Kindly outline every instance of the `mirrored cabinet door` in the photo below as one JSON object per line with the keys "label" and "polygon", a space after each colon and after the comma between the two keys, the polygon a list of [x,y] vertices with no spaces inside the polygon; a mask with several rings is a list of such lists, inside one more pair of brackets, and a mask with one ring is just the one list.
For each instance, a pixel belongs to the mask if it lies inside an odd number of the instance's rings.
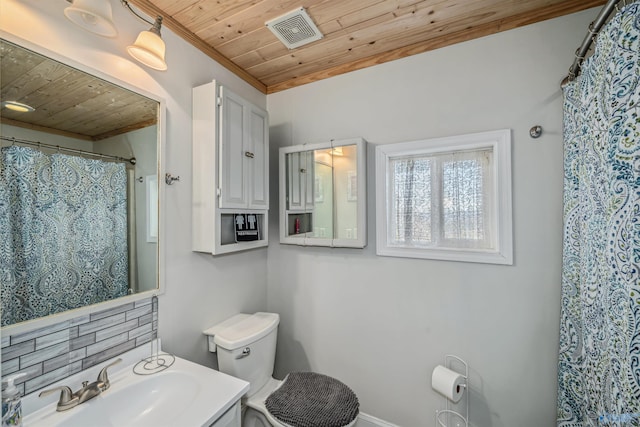
{"label": "mirrored cabinet door", "polygon": [[280,239],[281,243],[309,246],[353,247],[364,247],[366,243],[366,142],[361,138],[314,144],[307,144],[280,148]]}
{"label": "mirrored cabinet door", "polygon": [[313,208],[314,198],[314,190],[313,186],[314,180],[314,172],[313,151],[302,151],[287,154],[286,158],[287,164],[288,205],[287,209],[290,211],[303,211]]}

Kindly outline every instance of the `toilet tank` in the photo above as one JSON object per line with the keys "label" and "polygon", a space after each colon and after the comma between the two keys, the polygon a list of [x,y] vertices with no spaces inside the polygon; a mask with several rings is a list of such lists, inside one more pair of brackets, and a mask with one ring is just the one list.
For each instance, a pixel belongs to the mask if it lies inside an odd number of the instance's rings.
{"label": "toilet tank", "polygon": [[223,322],[218,327],[210,328],[215,331],[213,340],[217,348],[218,367],[220,371],[249,382],[251,387],[246,396],[251,396],[266,384],[273,374],[277,339],[277,329],[279,322],[279,315],[275,313],[268,313],[261,312],[251,315],[239,314]]}

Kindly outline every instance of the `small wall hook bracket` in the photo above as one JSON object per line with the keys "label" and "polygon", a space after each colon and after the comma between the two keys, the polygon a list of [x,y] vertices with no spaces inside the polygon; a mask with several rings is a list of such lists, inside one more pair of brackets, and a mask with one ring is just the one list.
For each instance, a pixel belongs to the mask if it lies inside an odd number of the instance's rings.
{"label": "small wall hook bracket", "polygon": [[537,139],[538,138],[541,136],[543,131],[541,126],[539,125],[535,125],[537,126],[533,126],[530,130],[530,134],[531,138]]}
{"label": "small wall hook bracket", "polygon": [[167,185],[171,185],[176,181],[180,181],[180,177],[178,176],[173,176],[169,173],[166,173],[165,176],[165,181]]}

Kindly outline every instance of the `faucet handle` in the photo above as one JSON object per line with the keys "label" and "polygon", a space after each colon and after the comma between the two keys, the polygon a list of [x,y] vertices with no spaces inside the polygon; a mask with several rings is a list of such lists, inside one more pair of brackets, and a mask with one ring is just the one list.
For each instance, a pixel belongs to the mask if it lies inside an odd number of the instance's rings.
{"label": "faucet handle", "polygon": [[60,391],[60,397],[57,406],[57,411],[63,411],[69,409],[77,404],[78,398],[77,396],[73,396],[72,390],[67,386],[60,386],[40,392],[39,397],[44,397],[54,393]]}
{"label": "faucet handle", "polygon": [[98,376],[97,381],[100,385],[101,390],[103,391],[107,390],[110,386],[110,382],[108,378],[107,371],[107,369],[123,361],[120,357],[113,362],[104,367],[100,372]]}

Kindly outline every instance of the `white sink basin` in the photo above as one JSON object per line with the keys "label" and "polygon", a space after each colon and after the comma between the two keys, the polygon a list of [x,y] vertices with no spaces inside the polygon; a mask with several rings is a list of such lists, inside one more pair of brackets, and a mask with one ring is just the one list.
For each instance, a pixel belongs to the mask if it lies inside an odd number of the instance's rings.
{"label": "white sink basin", "polygon": [[[134,374],[132,365],[121,368],[118,364],[110,369],[110,388],[93,399],[64,412],[56,412],[57,396],[53,398],[54,402],[31,414],[27,413],[23,419],[25,427],[52,426],[78,427],[123,426],[148,427],[167,426],[209,426],[235,404],[249,388],[249,383],[213,370],[176,357],[173,365],[164,371],[148,375],[140,375]],[[84,378],[84,380],[95,381],[94,376]],[[79,387],[73,387],[73,382],[67,381],[74,391]]]}

